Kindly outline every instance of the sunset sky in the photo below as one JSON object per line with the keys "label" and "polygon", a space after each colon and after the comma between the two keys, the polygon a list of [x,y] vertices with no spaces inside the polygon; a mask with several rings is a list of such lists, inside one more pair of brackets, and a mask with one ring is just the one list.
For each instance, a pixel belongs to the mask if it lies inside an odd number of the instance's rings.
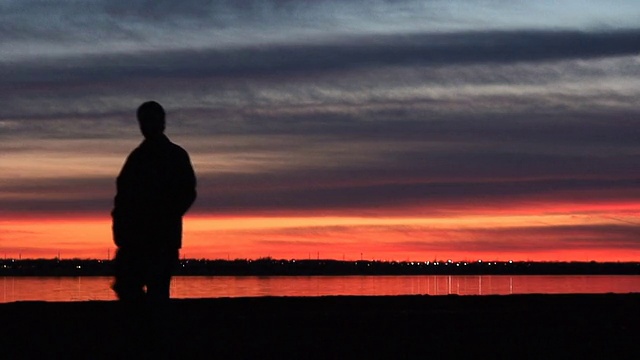
{"label": "sunset sky", "polygon": [[134,115],[138,105],[147,100],[158,100],[167,110],[167,135],[189,152],[197,174],[199,198],[185,219],[183,255],[190,258],[309,258],[405,260],[455,259],[640,261],[640,5],[639,1],[375,0],[298,0],[158,1],[128,0],[58,1],[0,0],[0,256],[30,258],[105,258],[114,251],[109,224],[116,178],[127,155],[142,141]]}

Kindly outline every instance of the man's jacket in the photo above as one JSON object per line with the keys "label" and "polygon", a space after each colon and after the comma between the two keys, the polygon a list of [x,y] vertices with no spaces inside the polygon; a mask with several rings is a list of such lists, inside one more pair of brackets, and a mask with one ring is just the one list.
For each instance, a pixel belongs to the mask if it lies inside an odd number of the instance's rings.
{"label": "man's jacket", "polygon": [[196,181],[194,172],[187,152],[179,146],[171,142],[165,135],[152,139],[145,139],[128,157],[117,179],[117,192],[112,213],[114,241],[119,248],[146,249],[180,249],[182,244],[182,218],[196,198]]}

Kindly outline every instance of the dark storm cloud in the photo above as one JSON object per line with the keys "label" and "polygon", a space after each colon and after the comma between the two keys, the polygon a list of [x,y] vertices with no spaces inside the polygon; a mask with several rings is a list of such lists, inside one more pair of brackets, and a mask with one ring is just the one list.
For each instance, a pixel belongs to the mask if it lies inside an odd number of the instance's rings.
{"label": "dark storm cloud", "polygon": [[[640,243],[637,239],[640,234],[640,224],[592,224],[577,225],[516,226],[503,228],[438,227],[414,225],[366,225],[298,227],[274,230],[253,231],[263,240],[256,241],[262,245],[281,246],[300,245],[315,246],[322,245],[326,247],[328,243],[320,244],[315,241],[318,237],[332,239],[331,245],[349,246],[355,244],[347,239],[375,234],[375,238],[368,239],[368,245],[391,252],[415,251],[439,254],[445,254],[459,252],[472,253],[476,252],[483,253],[489,252],[494,256],[501,257],[513,253],[528,253],[551,252],[571,250],[640,250]],[[282,239],[283,235],[291,240]],[[394,239],[391,244],[387,239]]]}
{"label": "dark storm cloud", "polygon": [[[599,156],[615,153],[623,155],[634,149],[640,134],[640,109],[630,108],[633,100],[615,92],[596,96],[575,94],[573,98],[545,95],[516,95],[502,96],[483,95],[478,99],[462,97],[448,99],[410,98],[402,101],[379,98],[366,98],[360,103],[342,103],[334,99],[317,99],[318,105],[298,104],[292,99],[291,104],[219,103],[208,108],[204,105],[167,105],[171,122],[169,127],[172,134],[179,133],[192,137],[196,135],[252,135],[272,136],[286,135],[307,137],[313,143],[315,137],[323,137],[322,141],[345,141],[344,146],[348,146],[348,142],[379,141],[424,142],[425,147],[431,142],[446,143],[457,146],[461,152],[488,146],[500,148],[504,151],[535,153],[587,151]],[[0,113],[7,119],[0,137],[25,136],[55,138],[97,138],[129,134],[135,136],[134,109],[144,98],[115,100],[115,104],[78,100],[60,105],[52,98],[42,104],[36,97],[23,104],[34,106],[25,109],[19,106],[0,109]],[[607,108],[599,105],[598,101],[618,102],[622,105]],[[426,150],[415,144],[417,157]],[[275,152],[282,144],[269,144]],[[569,107],[585,103],[589,105],[575,109]],[[289,97],[297,96],[292,87]],[[555,104],[562,103],[562,108],[551,107]],[[453,107],[451,113],[446,112],[446,107]],[[501,108],[496,108],[495,103],[500,103]],[[600,149],[605,145],[612,145],[605,149]]]}
{"label": "dark storm cloud", "polygon": [[[634,95],[604,87],[596,94],[556,90],[554,81],[599,80],[607,77],[606,63],[591,67],[576,62],[557,66],[541,60],[568,60],[638,53],[640,30],[597,33],[534,31],[391,35],[377,37],[349,38],[333,43],[268,46],[228,50],[192,50],[103,55],[73,56],[57,60],[46,59],[0,63],[0,118],[14,121],[1,135],[23,132],[55,137],[74,137],[83,130],[90,139],[108,134],[108,127],[131,117],[131,109],[148,98],[168,98],[168,108],[189,121],[188,125],[199,134],[214,133],[307,134],[365,137],[421,137],[450,135],[459,138],[464,135],[498,137],[543,135],[550,140],[565,137],[588,140],[617,137],[617,142],[632,139],[639,128],[629,121],[638,115],[628,109]],[[415,94],[399,99],[393,99],[393,89],[404,84],[412,86],[484,86],[491,85],[512,86],[515,91],[522,84],[548,86],[549,93],[460,96],[452,98]],[[616,75],[631,78],[637,73],[633,64],[616,64]],[[341,92],[342,97],[327,98],[326,90]],[[495,113],[495,103],[500,103],[504,114]],[[573,107],[586,102],[590,107],[577,110]],[[201,103],[203,98],[216,100],[207,104]],[[593,122],[585,126],[582,118]],[[516,124],[508,118],[519,117]],[[551,45],[548,50],[543,44],[548,41]]]}
{"label": "dark storm cloud", "polygon": [[119,79],[166,77],[191,77],[252,78],[258,76],[277,76],[285,74],[306,74],[395,66],[459,65],[472,64],[496,64],[584,59],[633,55],[640,53],[640,30],[633,29],[624,31],[600,32],[542,31],[517,31],[435,34],[415,34],[355,37],[332,43],[318,44],[278,45],[224,50],[212,49],[171,51],[155,53],[147,52],[136,54],[101,55],[66,58],[61,60],[42,60],[0,64],[0,73],[4,80],[4,87],[36,83],[63,82],[80,83],[113,82]]}
{"label": "dark storm cloud", "polygon": [[[229,6],[236,2],[209,0],[183,0],[179,2],[168,0],[144,0],[112,1],[102,1],[106,13],[113,16],[118,17],[141,19],[151,22],[160,22],[169,20],[169,18],[181,17],[192,18],[208,18],[211,14],[212,10],[218,5]],[[238,7],[243,6],[238,3]],[[169,13],[172,16],[168,17]]]}
{"label": "dark storm cloud", "polygon": [[[244,0],[240,1],[226,0],[185,0],[178,2],[171,0],[141,0],[117,1],[109,0],[100,2],[105,14],[115,18],[140,21],[151,24],[165,24],[174,22],[193,22],[210,27],[218,27],[223,28],[252,21],[263,23],[275,18],[281,21],[291,21],[295,19],[287,19],[286,14],[291,16],[309,11],[313,14],[313,5],[320,5],[332,2],[317,0],[313,1],[297,0]],[[360,1],[343,1],[341,3],[359,3]],[[182,26],[190,25],[183,23]]]}
{"label": "dark storm cloud", "polygon": [[[407,182],[402,178],[418,176],[424,169],[406,169],[395,175],[395,169],[351,169],[347,171],[320,169],[312,171],[299,171],[256,174],[199,175],[199,198],[194,208],[196,212],[232,214],[252,213],[311,212],[378,212],[392,212],[402,209],[420,209],[421,214],[439,215],[455,209],[480,210],[501,208],[534,202],[542,202],[548,205],[567,203],[578,204],[588,202],[592,203],[627,202],[640,199],[640,178],[624,180],[609,179],[589,180],[577,178],[537,180],[504,179],[500,180],[431,180]],[[73,212],[106,213],[111,206],[114,187],[112,178],[95,178],[91,179],[50,179],[30,180],[3,184],[3,193],[13,195],[2,200],[3,213],[58,213]],[[441,173],[423,174],[439,177]]]}
{"label": "dark storm cloud", "polygon": [[[397,244],[401,248],[415,250],[444,252],[453,251],[483,252],[490,248],[492,253],[509,252],[522,252],[599,249],[603,250],[616,249],[640,250],[640,242],[638,238],[640,234],[640,224],[608,224],[604,225],[553,225],[533,227],[528,226],[497,229],[456,229],[448,230],[448,235],[455,234],[462,240],[458,240],[443,236],[443,241],[428,242],[424,241],[404,241]],[[430,229],[422,229],[426,234]],[[419,228],[413,230],[420,232]]]}
{"label": "dark storm cloud", "polygon": [[[317,180],[307,185],[290,188],[286,188],[286,181],[280,183],[277,189],[269,189],[258,185],[245,187],[236,184],[212,182],[206,178],[201,180],[202,187],[201,200],[196,207],[199,211],[211,211],[223,213],[268,213],[309,211],[314,214],[320,211],[361,211],[375,213],[377,208],[386,213],[397,209],[409,209],[435,215],[457,209],[473,210],[498,209],[523,203],[543,202],[547,204],[570,203],[576,205],[587,201],[592,203],[640,200],[640,194],[637,190],[640,179],[626,180],[584,180],[580,179],[482,182],[478,181],[460,182],[455,181],[443,182],[403,183],[399,182],[375,185],[368,185],[364,182],[338,186],[313,186],[323,180]],[[239,187],[241,191],[234,191],[234,187]],[[269,180],[260,177],[264,182]]]}
{"label": "dark storm cloud", "polygon": [[[420,99],[404,104],[385,103],[381,99],[382,107],[369,110],[352,106],[351,111],[333,112],[320,110],[310,114],[288,114],[275,111],[273,115],[263,114],[247,109],[239,109],[234,116],[247,120],[220,124],[216,131],[227,133],[281,134],[319,136],[323,135],[345,140],[367,139],[378,142],[383,140],[457,142],[463,151],[467,145],[492,143],[496,146],[513,145],[512,151],[521,151],[528,144],[582,145],[615,144],[617,148],[626,145],[635,145],[640,134],[640,111],[616,110],[606,112],[591,108],[561,111],[546,108],[541,103],[539,108],[528,113],[517,111],[505,114],[487,112],[483,114],[439,114],[429,112],[429,108],[420,108]],[[214,114],[213,118],[229,119],[233,116],[229,110],[229,114]],[[424,100],[433,105],[439,101]],[[510,100],[502,98],[503,103]]]}
{"label": "dark storm cloud", "polygon": [[54,178],[32,179],[13,179],[0,181],[0,202],[3,206],[0,210],[0,216],[9,216],[17,214],[23,215],[64,214],[68,213],[81,214],[101,214],[108,216],[112,204],[115,185],[114,178],[94,177],[92,178]]}
{"label": "dark storm cloud", "polygon": [[26,217],[32,216],[37,217],[42,216],[46,217],[51,216],[72,215],[79,216],[86,215],[101,216],[106,219],[110,216],[110,210],[112,207],[112,198],[101,201],[94,198],[84,198],[80,199],[59,199],[19,200],[2,200],[3,207],[0,211],[0,216],[11,218],[15,216]]}

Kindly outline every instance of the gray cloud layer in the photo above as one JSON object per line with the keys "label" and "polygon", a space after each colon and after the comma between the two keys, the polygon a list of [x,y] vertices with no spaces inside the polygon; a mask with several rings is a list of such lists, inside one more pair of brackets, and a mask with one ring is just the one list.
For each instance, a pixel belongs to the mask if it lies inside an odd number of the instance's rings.
{"label": "gray cloud layer", "polygon": [[215,49],[184,50],[155,53],[146,51],[140,54],[98,55],[67,58],[58,60],[37,60],[18,63],[6,63],[0,66],[4,87],[24,85],[72,83],[81,85],[86,84],[150,78],[197,78],[208,77],[233,79],[302,74],[306,76],[312,74],[394,66],[416,66],[490,64],[570,60],[635,55],[640,53],[640,30],[633,30],[595,33],[560,31],[522,31],[445,34],[408,34],[344,39],[340,42],[324,44],[303,44],[223,50]]}
{"label": "gray cloud layer", "polygon": [[[138,136],[133,116],[137,104],[152,97],[168,107],[170,135],[190,150],[200,176],[201,197],[196,208],[203,212],[360,211],[430,205],[433,209],[522,202],[537,198],[547,201],[631,201],[640,197],[635,190],[640,173],[637,165],[640,111],[637,107],[640,42],[640,29],[523,30],[516,25],[500,30],[484,26],[459,31],[379,27],[345,10],[354,20],[353,29],[346,29],[347,20],[335,16],[337,2],[252,1],[248,2],[186,1],[177,7],[175,2],[114,1],[81,5],[78,1],[54,7],[43,3],[26,8],[17,3],[3,4],[0,27],[1,50],[15,49],[0,57],[0,151],[28,163],[31,148],[46,154],[74,139],[100,139],[106,156],[123,157],[134,146]],[[0,201],[6,212],[70,211],[103,213],[110,202],[113,180],[119,170],[112,161],[107,175],[85,174],[44,174],[31,178],[0,178],[5,196]],[[421,4],[406,0],[407,9],[388,14],[381,23],[390,24],[392,15],[405,19]],[[379,14],[399,3],[380,1],[372,11]],[[81,6],[88,7],[72,20],[67,16]],[[236,41],[249,30],[255,31],[248,41]],[[362,2],[352,1],[340,6],[362,8]],[[332,32],[327,18],[343,25]],[[303,28],[315,13],[321,20]],[[445,6],[445,2],[429,2],[429,6]],[[220,36],[207,41],[215,29]]]}

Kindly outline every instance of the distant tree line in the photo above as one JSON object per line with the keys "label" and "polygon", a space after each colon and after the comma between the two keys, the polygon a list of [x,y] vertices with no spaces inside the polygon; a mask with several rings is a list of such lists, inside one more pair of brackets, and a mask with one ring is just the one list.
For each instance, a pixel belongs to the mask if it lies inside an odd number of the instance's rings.
{"label": "distant tree line", "polygon": [[[187,259],[181,260],[177,269],[177,275],[188,276],[291,276],[354,275],[640,275],[640,262],[497,262],[461,262],[445,261],[423,262],[371,261],[367,260],[351,261],[325,260],[280,260],[269,258],[263,258],[255,260],[247,259],[225,260]],[[0,261],[0,276],[113,276],[112,262],[106,260],[62,259],[28,259],[22,260],[6,259]]]}

